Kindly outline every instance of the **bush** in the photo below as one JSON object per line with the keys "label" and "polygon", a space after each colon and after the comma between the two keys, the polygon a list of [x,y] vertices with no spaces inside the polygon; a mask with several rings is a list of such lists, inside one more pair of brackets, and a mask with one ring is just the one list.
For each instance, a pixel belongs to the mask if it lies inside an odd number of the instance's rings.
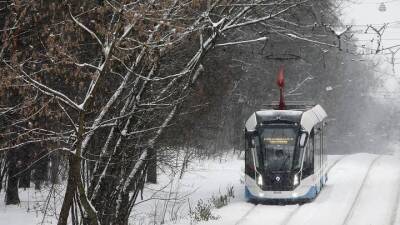
{"label": "bush", "polygon": [[234,192],[234,188],[232,184],[231,186],[228,186],[227,189],[227,196],[230,198],[235,198]]}
{"label": "bush", "polygon": [[211,201],[213,204],[215,208],[221,208],[229,203],[231,198],[235,198],[234,193],[234,187],[232,186],[228,186],[227,189],[226,194],[222,194],[218,196],[212,196]]}
{"label": "bush", "polygon": [[199,200],[197,203],[197,204],[193,211],[191,209],[190,211],[190,215],[196,222],[203,221],[216,220],[220,217],[212,214],[212,204],[209,202],[204,202],[203,200]]}
{"label": "bush", "polygon": [[189,204],[189,210],[190,216],[193,220],[197,222],[202,221],[216,220],[220,218],[219,217],[212,214],[213,207],[214,208],[221,208],[229,203],[231,198],[235,198],[234,191],[234,187],[232,186],[228,186],[225,194],[221,194],[216,196],[213,195],[207,202],[202,201],[204,200],[199,200],[197,203],[196,207],[192,210]]}

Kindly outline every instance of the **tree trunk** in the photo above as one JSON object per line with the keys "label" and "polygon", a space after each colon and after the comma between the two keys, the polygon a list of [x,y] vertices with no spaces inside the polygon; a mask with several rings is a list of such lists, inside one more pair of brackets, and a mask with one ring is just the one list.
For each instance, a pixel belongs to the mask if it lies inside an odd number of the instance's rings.
{"label": "tree trunk", "polygon": [[[19,186],[21,188],[30,188],[31,174],[31,173],[30,169],[28,169],[20,175]],[[22,170],[26,169],[26,167],[24,168],[22,168]]]}
{"label": "tree trunk", "polygon": [[8,178],[6,191],[5,200],[6,205],[17,204],[21,203],[20,202],[20,201],[18,193],[18,180],[19,180],[17,176],[15,176],[18,172],[16,155],[16,151],[10,151],[7,153],[8,171]]}
{"label": "tree trunk", "polygon": [[68,220],[69,214],[69,213],[73,200],[75,194],[77,189],[77,181],[76,177],[79,176],[80,172],[80,164],[79,160],[75,155],[71,155],[69,159],[69,171],[68,176],[67,187],[64,198],[61,210],[59,216],[58,225],[66,225]]}
{"label": "tree trunk", "polygon": [[157,156],[155,148],[150,148],[149,151],[149,155],[150,155],[149,159],[149,163],[147,171],[147,182],[150,183],[156,184],[157,182]]}
{"label": "tree trunk", "polygon": [[36,163],[34,171],[32,175],[32,178],[35,185],[35,189],[38,190],[40,190],[42,185],[45,181],[48,181],[48,157],[45,157],[46,152],[44,151],[43,151],[39,153],[37,157],[37,160],[41,160],[40,161]]}
{"label": "tree trunk", "polygon": [[1,159],[0,164],[0,191],[2,190],[3,186],[3,179],[7,169],[5,159]]}
{"label": "tree trunk", "polygon": [[59,182],[59,170],[60,158],[59,154],[55,153],[52,153],[50,157],[51,162],[50,173],[50,182],[53,184],[58,184]]}
{"label": "tree trunk", "polygon": [[92,206],[87,198],[86,192],[83,183],[81,173],[81,159],[82,145],[84,129],[84,121],[85,115],[82,111],[79,116],[79,129],[77,135],[77,142],[75,152],[76,153],[69,156],[69,167],[67,189],[64,198],[59,217],[58,225],[67,225],[68,221],[69,213],[71,206],[72,208],[73,201],[75,194],[77,194],[76,199],[79,205],[81,204],[83,211],[81,216],[83,217],[83,224],[94,225],[99,225],[97,215],[95,210]]}
{"label": "tree trunk", "polygon": [[90,208],[89,202],[87,201],[85,191],[83,187],[81,178],[80,169],[80,159],[74,155],[70,157],[69,164],[70,168],[69,173],[67,187],[59,217],[58,225],[67,225],[70,210],[72,206],[74,197],[76,193],[78,194],[77,198],[77,202],[83,206],[84,212],[85,215],[80,215],[86,218],[83,218],[84,224],[94,225],[98,225],[97,220],[96,212],[92,211]]}

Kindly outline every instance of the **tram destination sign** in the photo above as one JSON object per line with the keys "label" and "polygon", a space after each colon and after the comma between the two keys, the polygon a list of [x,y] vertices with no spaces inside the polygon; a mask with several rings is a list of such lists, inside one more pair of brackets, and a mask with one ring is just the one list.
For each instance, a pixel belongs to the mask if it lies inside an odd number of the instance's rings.
{"label": "tram destination sign", "polygon": [[278,145],[277,144],[283,145],[292,144],[292,143],[294,140],[294,138],[290,137],[276,137],[272,138],[270,137],[266,137],[265,139],[264,137],[264,142],[268,144]]}

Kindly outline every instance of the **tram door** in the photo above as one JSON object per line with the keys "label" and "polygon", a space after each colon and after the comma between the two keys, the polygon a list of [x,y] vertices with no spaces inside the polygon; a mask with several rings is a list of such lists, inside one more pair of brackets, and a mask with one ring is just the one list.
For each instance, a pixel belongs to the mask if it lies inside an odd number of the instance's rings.
{"label": "tram door", "polygon": [[304,159],[303,169],[302,174],[302,179],[306,178],[311,175],[314,174],[315,165],[314,148],[314,134],[313,130],[310,134],[308,142],[306,146],[304,154],[305,154]]}
{"label": "tram door", "polygon": [[321,167],[322,163],[321,152],[321,139],[320,137],[321,131],[317,125],[314,129],[314,145],[315,163],[315,171],[314,171],[318,178],[321,174]]}
{"label": "tram door", "polygon": [[325,140],[325,126],[324,121],[321,126],[322,130],[321,128],[321,147],[322,157],[323,165],[325,165],[327,161],[326,146],[325,146],[326,144],[324,138]]}

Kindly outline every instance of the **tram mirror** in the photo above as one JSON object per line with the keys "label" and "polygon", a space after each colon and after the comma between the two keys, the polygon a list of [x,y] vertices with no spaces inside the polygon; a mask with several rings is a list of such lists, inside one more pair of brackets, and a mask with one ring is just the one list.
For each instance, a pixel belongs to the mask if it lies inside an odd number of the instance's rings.
{"label": "tram mirror", "polygon": [[248,135],[247,137],[246,135],[246,143],[245,141],[246,145],[246,149],[250,148],[254,148],[255,147],[255,143],[254,138],[252,135]]}
{"label": "tram mirror", "polygon": [[299,143],[300,147],[304,147],[305,146],[308,135],[308,134],[309,133],[303,132],[301,134]]}
{"label": "tram mirror", "polygon": [[246,145],[247,143],[248,148],[255,148],[255,138],[257,134],[255,133],[257,132],[246,132],[245,135],[246,141]]}
{"label": "tram mirror", "polygon": [[251,148],[255,148],[255,141],[254,137],[251,137],[250,140],[250,146]]}

